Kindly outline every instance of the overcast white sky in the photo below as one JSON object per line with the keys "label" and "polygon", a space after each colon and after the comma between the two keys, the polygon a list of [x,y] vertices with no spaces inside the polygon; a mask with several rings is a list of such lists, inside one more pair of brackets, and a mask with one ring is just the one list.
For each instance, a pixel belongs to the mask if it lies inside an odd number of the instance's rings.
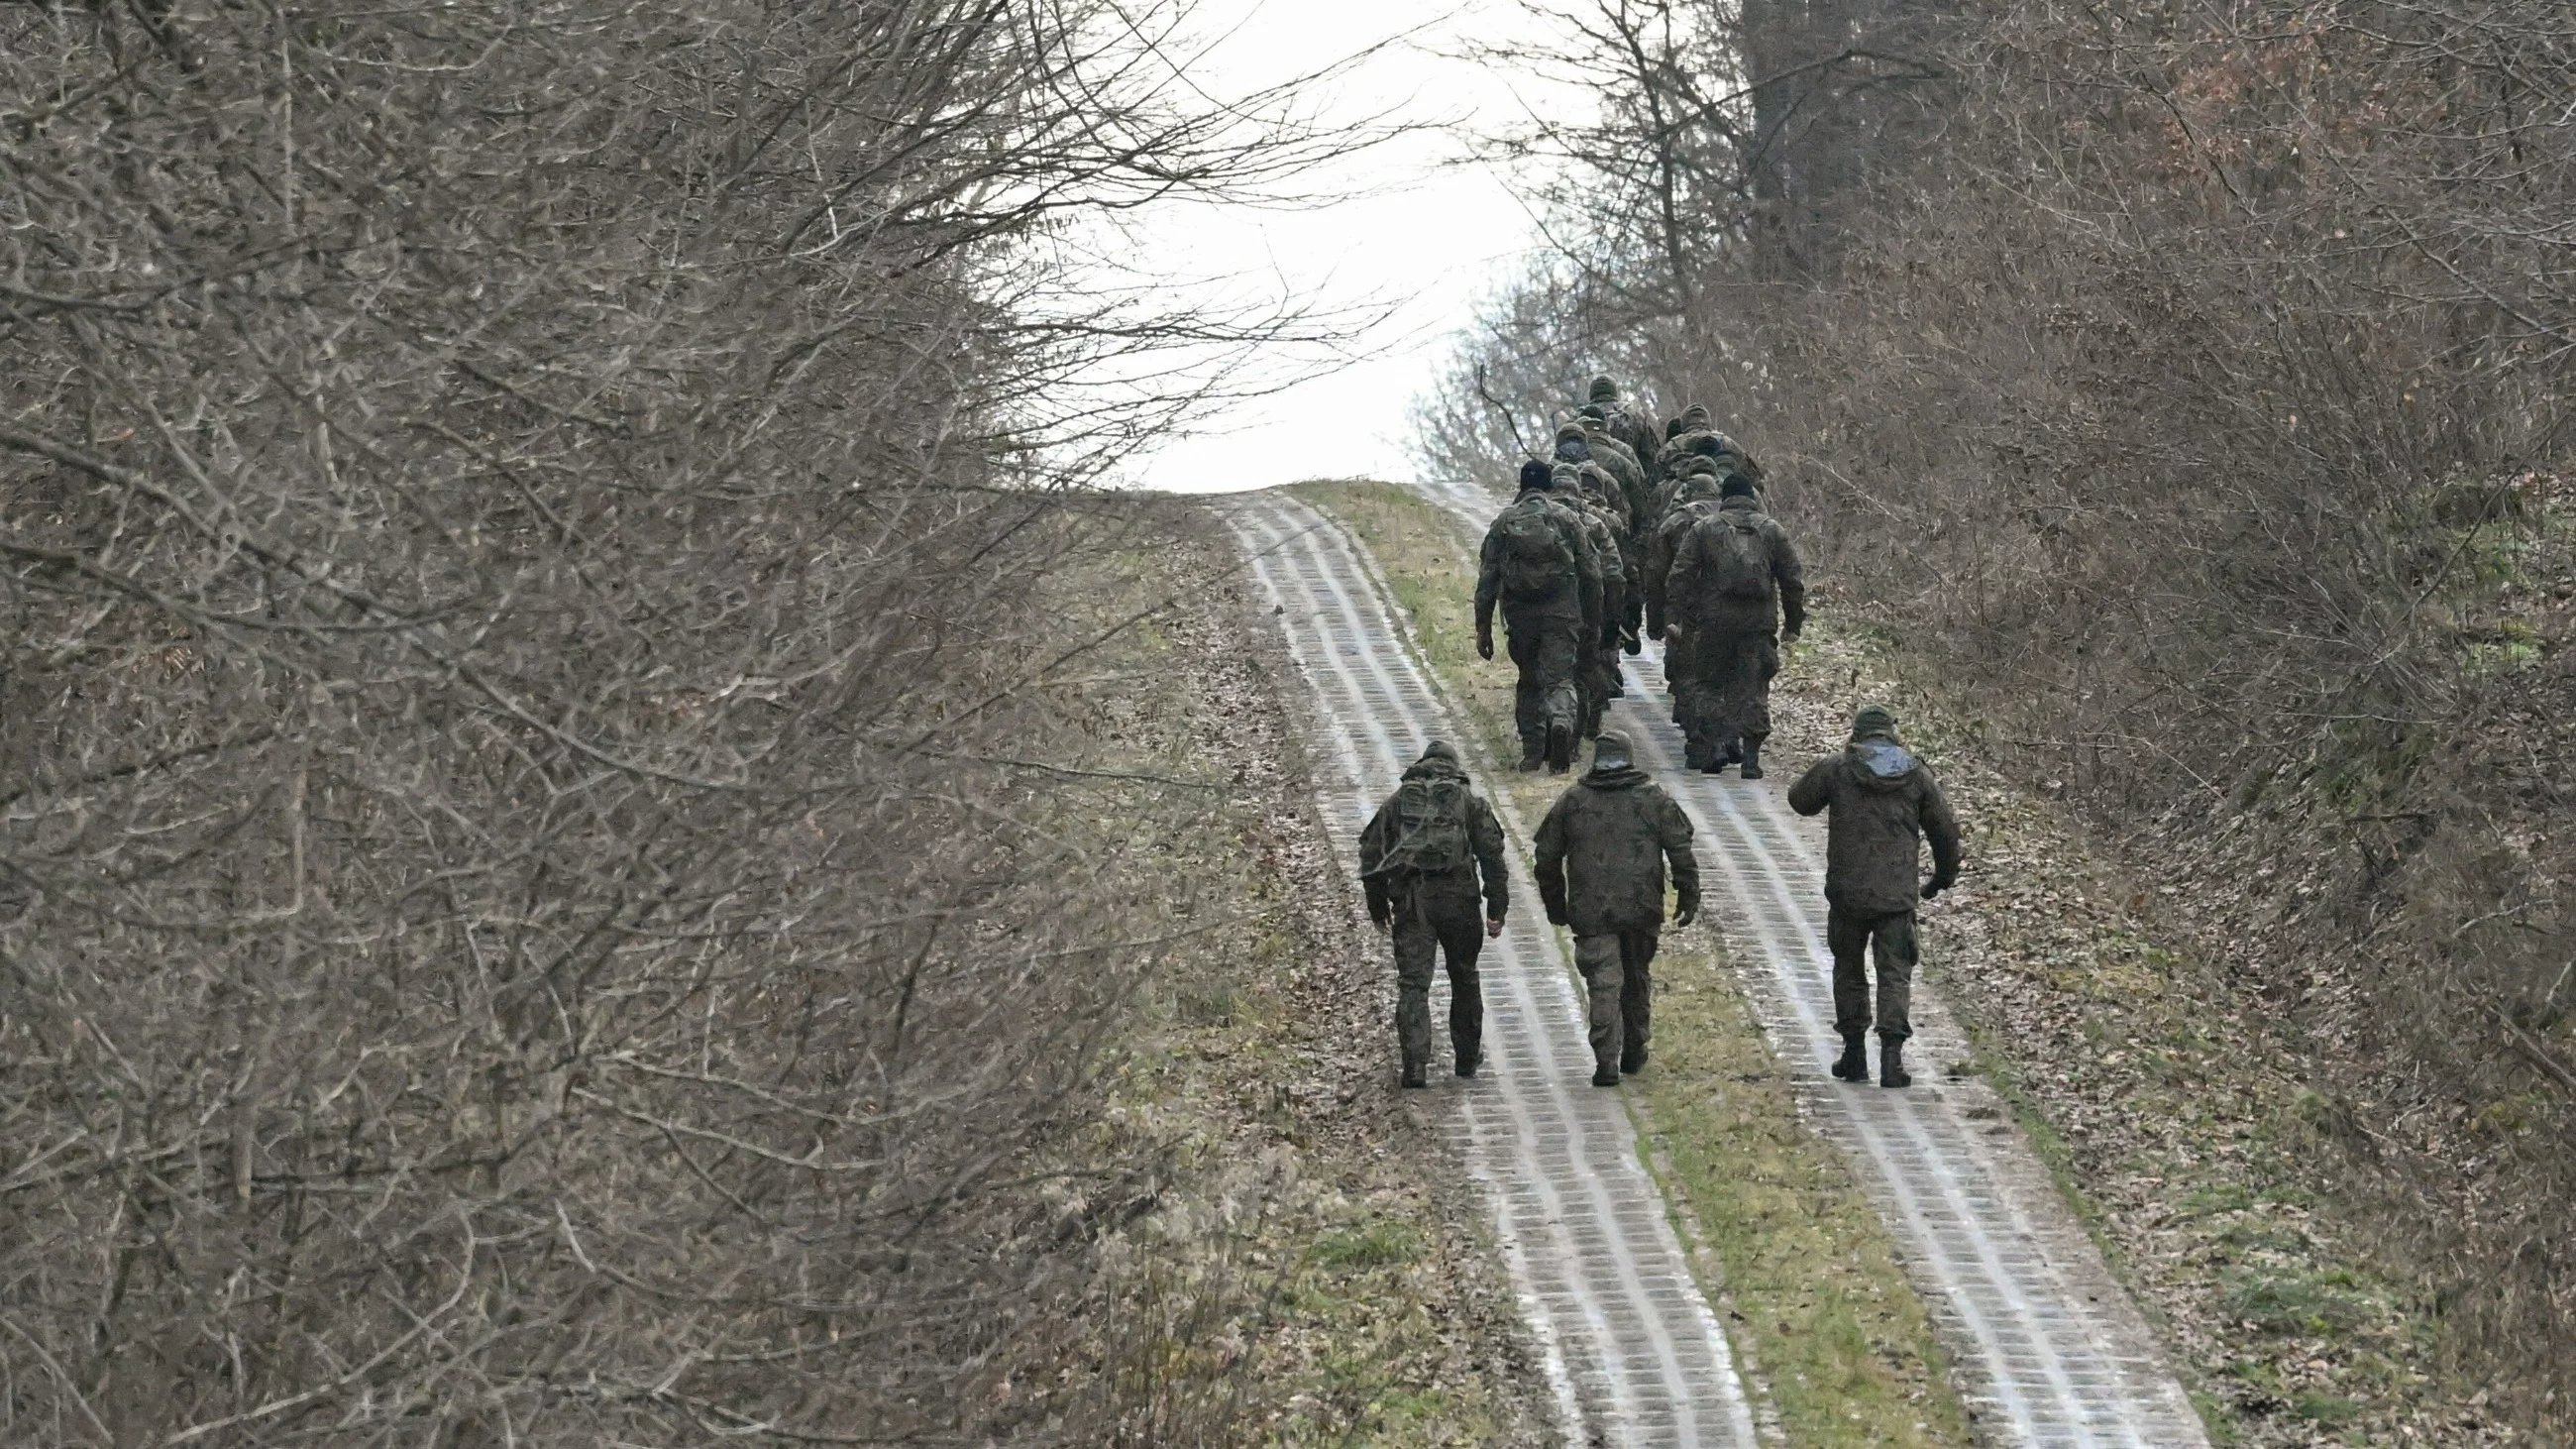
{"label": "overcast white sky", "polygon": [[[1126,483],[1178,491],[1242,490],[1313,477],[1410,478],[1403,447],[1408,405],[1445,354],[1449,333],[1462,324],[1476,298],[1518,267],[1535,241],[1530,217],[1499,176],[1480,166],[1441,165],[1462,155],[1457,140],[1437,132],[1392,143],[1342,165],[1308,185],[1332,199],[1300,210],[1172,204],[1134,220],[1129,235],[1138,261],[1177,281],[1222,278],[1236,296],[1302,295],[1327,308],[1401,304],[1362,339],[1363,358],[1277,395],[1230,405],[1200,435],[1170,442],[1132,468]],[[1410,119],[1508,124],[1545,78],[1496,75],[1441,55],[1470,33],[1489,40],[1541,30],[1516,0],[1203,0],[1193,27],[1219,42],[1189,73],[1209,93],[1225,98],[1328,65],[1389,37],[1417,33],[1413,42],[1372,58],[1328,93],[1327,117],[1354,119],[1396,107]]]}

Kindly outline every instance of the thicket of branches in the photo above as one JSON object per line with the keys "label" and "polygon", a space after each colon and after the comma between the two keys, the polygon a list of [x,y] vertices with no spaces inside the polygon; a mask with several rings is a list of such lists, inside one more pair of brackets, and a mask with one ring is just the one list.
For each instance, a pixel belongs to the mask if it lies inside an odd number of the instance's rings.
{"label": "thicket of branches", "polygon": [[0,12],[0,1439],[69,1444],[848,1442],[1009,1433],[1108,1443],[1130,1404],[1060,1385],[1111,1187],[1065,1188],[1066,1136],[1097,1100],[1094,1059],[1181,886],[1058,818],[1041,766],[1081,697],[1058,565],[1118,539],[1064,484],[1186,408],[1189,397],[1085,388],[1154,348],[1256,341],[1269,322],[1153,314],[1132,293],[1083,301],[1078,219],[1181,189],[1261,187],[1348,140],[1299,125],[1286,92],[1218,105],[1177,82],[1158,45],[1174,16],[1076,0],[242,4],[144,0]]}
{"label": "thicket of branches", "polygon": [[2319,1167],[2441,1299],[2465,1342],[2546,1415],[2576,1400],[2563,1326],[2576,1299],[2576,1049],[2565,947],[2576,846],[2557,828],[2570,775],[2569,522],[2551,467],[2564,456],[2576,265],[2576,16],[2543,0],[2181,0],[2103,8],[1992,0],[1930,8],[1864,0],[1591,0],[1569,12],[1602,114],[1508,139],[1510,150],[1556,161],[1547,201],[1564,254],[1494,303],[1421,411],[1421,463],[1453,474],[1508,474],[1510,425],[1570,405],[1593,366],[1629,371],[1668,408],[1704,401],[1765,460],[1775,497],[1857,600],[1982,700],[2039,776],[2060,778],[2152,853],[2229,823],[2229,839],[2314,852],[2314,865],[2250,884],[2223,851],[2196,886],[2280,891],[2285,949],[2249,954],[2253,1010],[2305,1031],[2344,1151]]}

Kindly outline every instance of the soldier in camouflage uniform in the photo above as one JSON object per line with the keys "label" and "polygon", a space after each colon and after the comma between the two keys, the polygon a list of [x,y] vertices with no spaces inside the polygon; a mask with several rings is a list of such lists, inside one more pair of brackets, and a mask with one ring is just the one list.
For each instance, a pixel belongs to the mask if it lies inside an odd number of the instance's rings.
{"label": "soldier in camouflage uniform", "polygon": [[1641,408],[1632,408],[1623,403],[1618,386],[1610,377],[1603,375],[1592,379],[1587,390],[1587,405],[1599,408],[1608,430],[1625,444],[1642,465],[1652,459],[1661,440],[1662,426]]}
{"label": "soldier in camouflage uniform", "polygon": [[1515,713],[1524,753],[1519,769],[1534,770],[1543,763],[1559,774],[1569,768],[1582,711],[1579,677],[1585,640],[1598,638],[1602,617],[1602,572],[1587,530],[1567,507],[1551,497],[1552,475],[1548,465],[1534,460],[1523,465],[1519,498],[1496,519],[1483,541],[1475,603],[1478,653],[1488,661],[1494,657],[1493,620],[1499,608],[1509,635],[1509,652],[1519,671]]}
{"label": "soldier in camouflage uniform", "polygon": [[[1691,526],[1717,508],[1722,479],[1719,465],[1715,459],[1690,454],[1678,469],[1673,499],[1650,530],[1640,567],[1640,591],[1647,636],[1662,639],[1672,618],[1668,605],[1668,575],[1679,545]],[[1667,676],[1670,680],[1673,661],[1667,659]]]}
{"label": "soldier in camouflage uniform", "polygon": [[[1880,1080],[1883,1087],[1907,1087],[1912,1079],[1902,1066],[1902,1045],[1910,1037],[1910,989],[1917,958],[1915,919],[1918,900],[1929,900],[1956,883],[1961,857],[1958,823],[1931,772],[1898,741],[1894,714],[1871,704],[1856,712],[1849,746],[1842,754],[1818,761],[1791,787],[1788,803],[1803,816],[1830,811],[1825,892],[1828,902],[1827,942],[1834,962],[1833,991],[1844,1053],[1831,1070],[1838,1079],[1864,1083],[1869,1077],[1865,1043],[1872,1021],[1868,965],[1873,957],[1877,975],[1877,1024],[1882,1050]],[[1918,889],[1919,842],[1930,843],[1934,875]]]}
{"label": "soldier in camouflage uniform", "polygon": [[1762,469],[1736,441],[1721,432],[1697,430],[1683,433],[1667,443],[1659,455],[1657,465],[1666,479],[1659,493],[1659,507],[1669,505],[1675,483],[1682,474],[1684,461],[1693,455],[1711,458],[1718,463],[1720,476],[1739,472],[1758,487],[1763,475]]}
{"label": "soldier in camouflage uniform", "polygon": [[1686,739],[1685,765],[1715,774],[1740,749],[1743,779],[1761,779],[1760,746],[1769,735],[1768,688],[1779,666],[1778,639],[1795,641],[1805,621],[1803,571],[1795,549],[1782,527],[1759,509],[1751,481],[1738,472],[1722,483],[1719,509],[1699,520],[1683,537],[1666,582],[1668,611],[1678,620],[1679,641],[1668,640],[1668,659],[1676,642],[1686,656],[1684,681],[1676,699]]}
{"label": "soldier in camouflage uniform", "polygon": [[1550,922],[1570,927],[1575,939],[1577,965],[1588,987],[1588,1036],[1595,1058],[1594,1086],[1610,1086],[1646,1066],[1651,1030],[1651,963],[1658,948],[1665,906],[1665,871],[1668,863],[1675,895],[1674,924],[1690,925],[1701,904],[1691,825],[1676,804],[1644,772],[1633,767],[1625,736],[1607,731],[1596,742],[1592,769],[1556,801],[1538,829],[1535,845],[1535,877]]}
{"label": "soldier in camouflage uniform", "polygon": [[1582,428],[1594,460],[1617,483],[1621,510],[1628,519],[1628,530],[1632,535],[1649,526],[1655,491],[1644,461],[1623,441],[1610,431],[1600,407],[1587,405],[1573,421]]}
{"label": "soldier in camouflage uniform", "polygon": [[1624,616],[1630,569],[1619,537],[1618,516],[1605,493],[1614,486],[1597,467],[1559,462],[1553,470],[1553,492],[1583,524],[1600,568],[1602,591],[1601,628],[1586,638],[1581,667],[1583,710],[1582,736],[1588,738],[1597,734],[1606,702],[1624,693],[1618,661],[1620,619]]}
{"label": "soldier in camouflage uniform", "polygon": [[1436,956],[1444,957],[1452,993],[1448,1025],[1457,1076],[1473,1077],[1481,1063],[1482,1001],[1477,964],[1483,941],[1501,934],[1509,906],[1502,827],[1491,805],[1473,789],[1451,745],[1433,740],[1361,833],[1359,858],[1370,918],[1392,941],[1398,984],[1396,1023],[1402,1061],[1402,1086],[1425,1087],[1432,1040],[1429,995]]}

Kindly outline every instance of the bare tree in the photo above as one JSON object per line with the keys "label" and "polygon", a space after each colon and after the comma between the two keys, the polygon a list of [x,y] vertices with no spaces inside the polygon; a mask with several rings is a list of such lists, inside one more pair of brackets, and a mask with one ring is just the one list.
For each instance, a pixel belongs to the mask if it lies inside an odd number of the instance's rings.
{"label": "bare tree", "polygon": [[0,508],[8,630],[0,671],[0,1436],[61,1444],[843,1442],[1007,1433],[1094,1440],[1122,1405],[1001,1392],[1061,1367],[1095,1239],[1152,1164],[1086,1162],[1067,1145],[1097,1101],[1095,1061],[1127,989],[1170,946],[1179,888],[1078,824],[1044,766],[1081,704],[1065,673],[1136,616],[1097,617],[1065,581],[1119,526],[1066,487],[1192,405],[1189,390],[1111,396],[1079,386],[1102,361],[1161,346],[1256,343],[1294,321],[1160,315],[1126,301],[1066,306],[1056,248],[1085,218],[1171,194],[1267,187],[1352,139],[1300,125],[1290,89],[1216,105],[1182,85],[1164,54],[1175,11],[995,0],[232,6],[174,3],[0,9]]}

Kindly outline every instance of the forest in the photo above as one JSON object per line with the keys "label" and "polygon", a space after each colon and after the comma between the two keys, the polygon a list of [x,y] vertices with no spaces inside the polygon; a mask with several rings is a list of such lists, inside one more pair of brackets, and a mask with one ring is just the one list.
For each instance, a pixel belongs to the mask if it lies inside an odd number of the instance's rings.
{"label": "forest", "polygon": [[1568,381],[1598,367],[1636,380],[1669,411],[1701,402],[1764,463],[1774,506],[1832,563],[1842,607],[1888,635],[1984,727],[1982,745],[2092,818],[2232,983],[2241,1015],[2302,1062],[2313,1120],[2311,1187],[2370,1228],[2381,1258],[2435,1303],[2462,1369],[2562,1429],[2576,1385],[2563,1328],[2576,1301],[2576,1054],[2568,948],[2576,839],[2558,825],[2576,758],[2576,679],[2564,648],[2576,586],[2576,529],[2563,470],[2576,288],[2576,14],[2544,0],[2156,0],[2152,3],[1601,0],[1564,8],[1561,45],[1493,49],[1493,64],[1570,67],[1602,102],[1599,115],[1489,138],[1494,155],[1543,163],[1549,254],[1490,303],[1417,415],[1424,471],[1489,479],[1568,407]]}

